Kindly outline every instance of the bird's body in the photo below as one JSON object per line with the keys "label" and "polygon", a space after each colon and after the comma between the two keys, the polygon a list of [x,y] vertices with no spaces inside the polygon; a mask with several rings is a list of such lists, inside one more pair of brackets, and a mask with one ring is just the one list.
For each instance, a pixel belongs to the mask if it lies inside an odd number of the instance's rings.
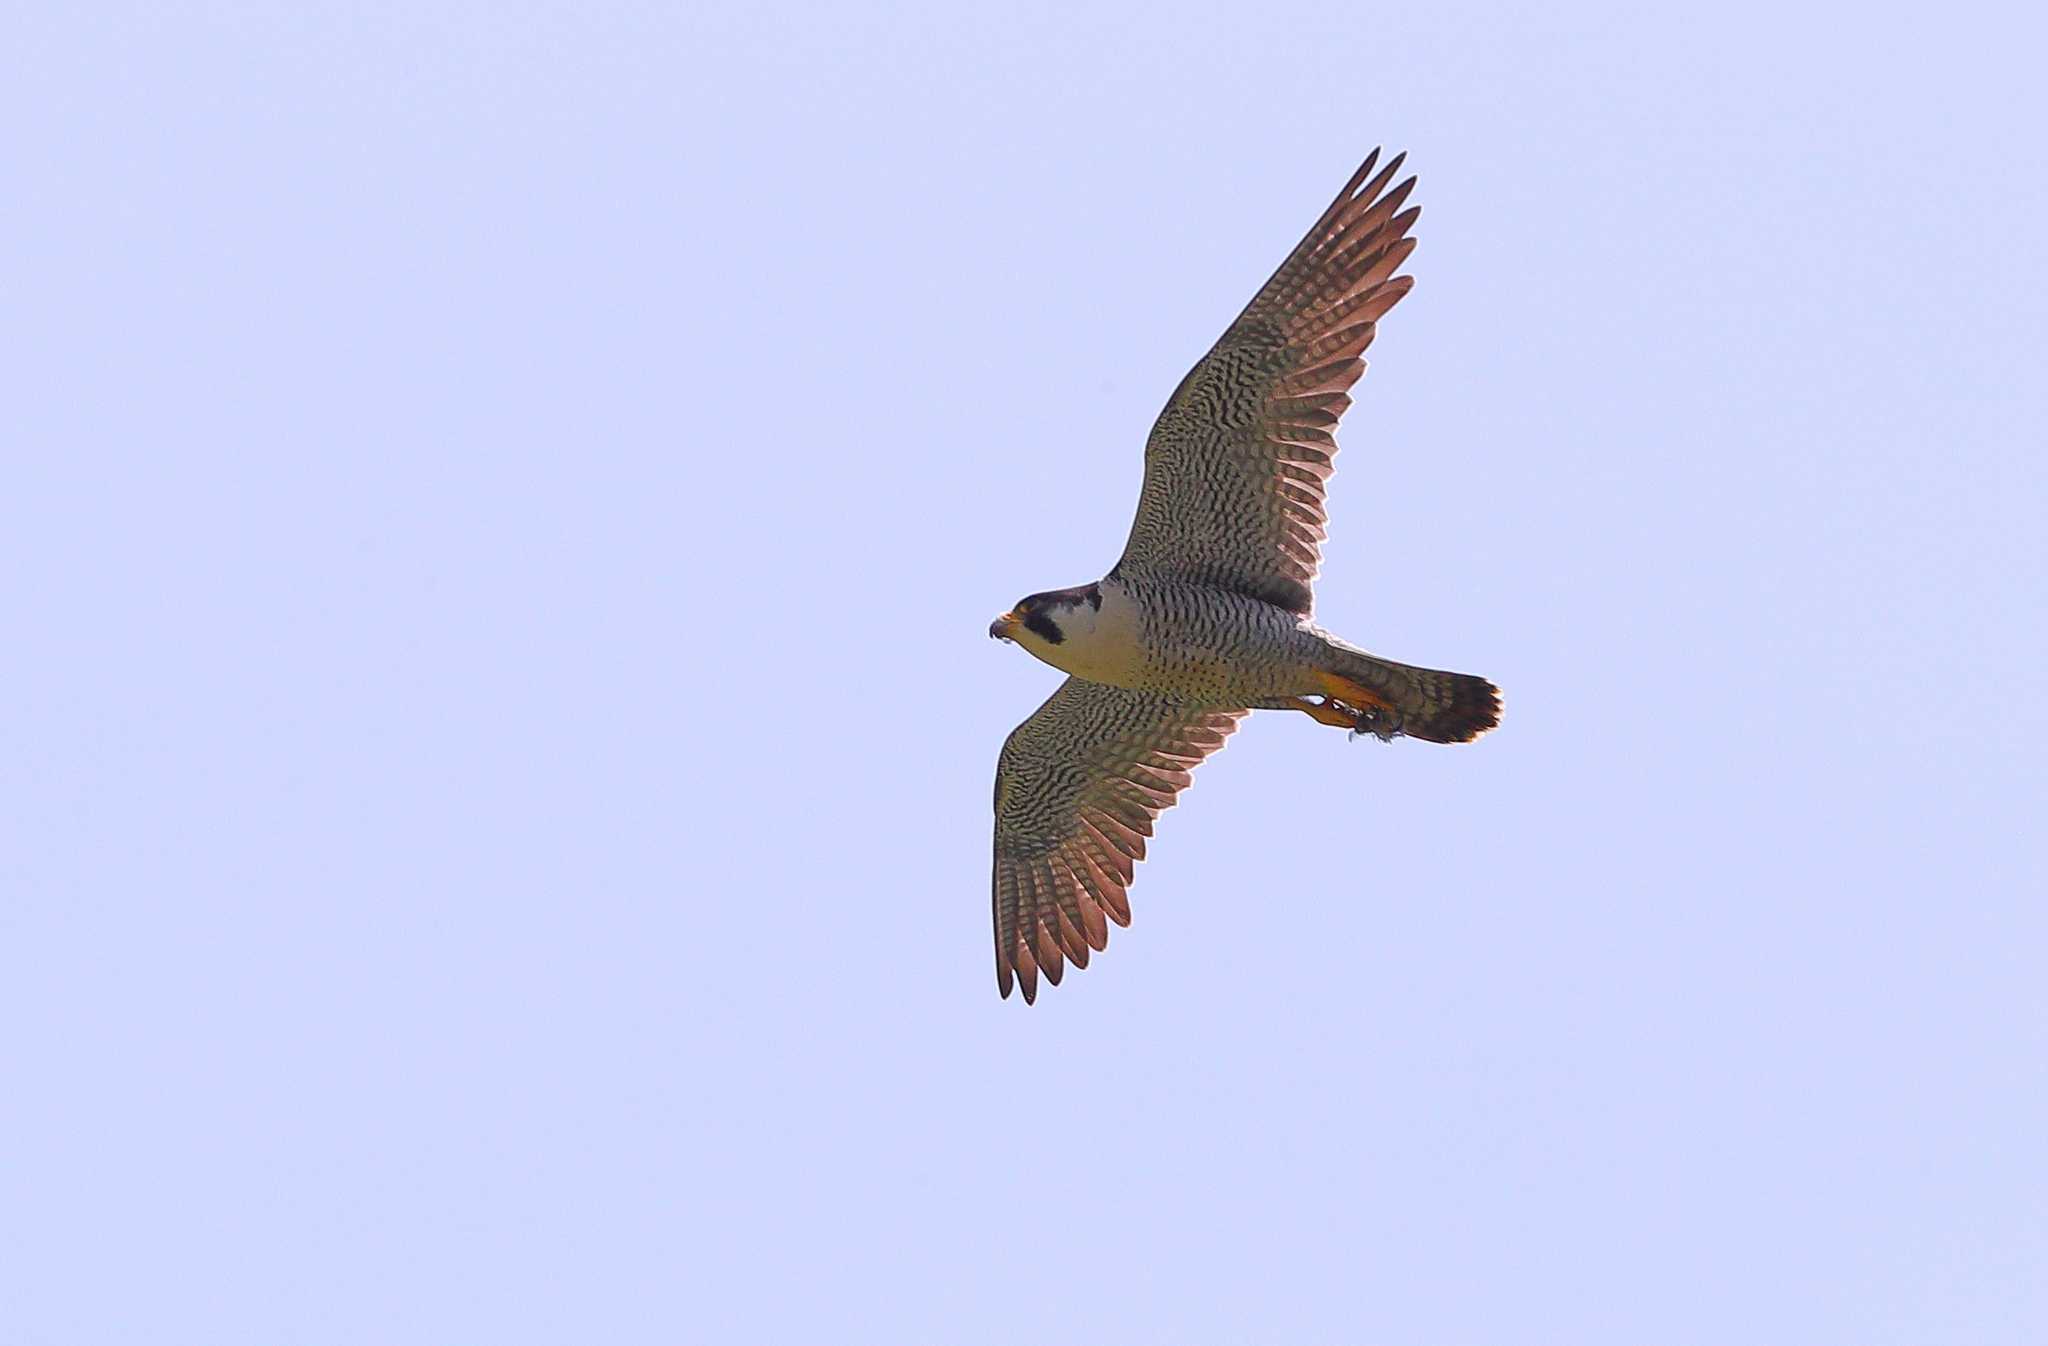
{"label": "bird's body", "polygon": [[1029,1002],[1041,972],[1057,984],[1065,960],[1081,965],[1107,942],[1107,922],[1129,923],[1127,890],[1155,818],[1250,709],[1288,709],[1381,738],[1468,741],[1498,723],[1498,692],[1485,679],[1386,661],[1330,636],[1309,619],[1338,423],[1379,320],[1412,284],[1392,274],[1414,246],[1407,232],[1419,212],[1400,210],[1413,178],[1381,196],[1401,159],[1370,180],[1377,150],[1251,304],[1177,389],[1152,430],[1137,518],[1118,565],[1095,583],[1030,595],[989,629],[1071,676],[1005,743],[997,773],[994,905],[998,982],[1005,996],[1019,979]]}
{"label": "bird's body", "polygon": [[1025,640],[1028,649],[1045,662],[1077,677],[1124,688],[1158,693],[1182,704],[1243,708],[1279,698],[1321,692],[1308,675],[1323,645],[1323,635],[1301,617],[1258,598],[1196,582],[1162,578],[1111,576],[1075,592],[1090,596],[1057,617],[1062,641]]}

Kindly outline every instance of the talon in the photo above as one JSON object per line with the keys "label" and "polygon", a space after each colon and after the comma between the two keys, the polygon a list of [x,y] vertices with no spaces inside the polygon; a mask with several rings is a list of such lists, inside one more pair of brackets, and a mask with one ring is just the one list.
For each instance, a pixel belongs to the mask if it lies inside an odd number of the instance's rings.
{"label": "talon", "polygon": [[1348,709],[1353,717],[1349,724],[1353,737],[1368,734],[1388,742],[1401,732],[1402,716],[1384,696],[1362,683],[1333,673],[1324,672],[1317,675],[1326,693],[1328,703]]}
{"label": "talon", "polygon": [[1400,733],[1401,719],[1391,708],[1380,706],[1369,706],[1359,712],[1350,736],[1354,739],[1368,733],[1383,742],[1389,742]]}

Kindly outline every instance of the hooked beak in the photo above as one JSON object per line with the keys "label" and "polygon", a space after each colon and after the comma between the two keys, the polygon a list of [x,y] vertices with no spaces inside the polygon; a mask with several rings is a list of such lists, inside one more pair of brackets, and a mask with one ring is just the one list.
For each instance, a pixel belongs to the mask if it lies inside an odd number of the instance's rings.
{"label": "hooked beak", "polygon": [[1009,641],[1014,639],[1014,632],[1021,624],[1021,620],[1013,610],[1003,614],[990,625],[988,634],[991,638]]}

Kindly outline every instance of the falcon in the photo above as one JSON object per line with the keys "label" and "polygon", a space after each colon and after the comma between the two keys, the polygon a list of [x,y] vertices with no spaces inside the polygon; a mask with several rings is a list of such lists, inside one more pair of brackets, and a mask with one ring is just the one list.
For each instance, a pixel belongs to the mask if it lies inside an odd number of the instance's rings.
{"label": "falcon", "polygon": [[1466,743],[1499,723],[1500,693],[1485,678],[1394,663],[1338,639],[1310,620],[1338,424],[1380,320],[1411,290],[1412,277],[1395,274],[1414,249],[1413,175],[1388,190],[1405,157],[1399,154],[1376,172],[1377,148],[1240,315],[1180,382],[1150,431],[1137,515],[1121,558],[1100,581],[1027,595],[988,629],[1070,676],[1003,744],[994,785],[993,925],[998,990],[1035,1002],[1040,977],[1057,986],[1067,962],[1081,968],[1107,943],[1108,924],[1129,925],[1128,890],[1157,818],[1252,709],[1299,710],[1321,723],[1387,741],[1402,736],[1438,743]]}

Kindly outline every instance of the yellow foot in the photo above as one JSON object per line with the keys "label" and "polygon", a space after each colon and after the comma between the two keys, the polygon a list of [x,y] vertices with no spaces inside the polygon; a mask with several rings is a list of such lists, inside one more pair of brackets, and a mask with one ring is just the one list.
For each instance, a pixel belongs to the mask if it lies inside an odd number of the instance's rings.
{"label": "yellow foot", "polygon": [[1394,709],[1391,703],[1365,685],[1333,673],[1319,671],[1313,675],[1327,697],[1342,702],[1359,710],[1374,709],[1390,712]]}
{"label": "yellow foot", "polygon": [[1389,741],[1401,732],[1402,718],[1392,703],[1366,685],[1333,673],[1319,672],[1314,676],[1326,693],[1324,701],[1312,713],[1320,722],[1349,728],[1355,736],[1370,735],[1382,741]]}
{"label": "yellow foot", "polygon": [[1322,724],[1353,729],[1359,724],[1359,714],[1357,710],[1341,705],[1334,698],[1317,701],[1309,697],[1293,698],[1293,708],[1303,711]]}

